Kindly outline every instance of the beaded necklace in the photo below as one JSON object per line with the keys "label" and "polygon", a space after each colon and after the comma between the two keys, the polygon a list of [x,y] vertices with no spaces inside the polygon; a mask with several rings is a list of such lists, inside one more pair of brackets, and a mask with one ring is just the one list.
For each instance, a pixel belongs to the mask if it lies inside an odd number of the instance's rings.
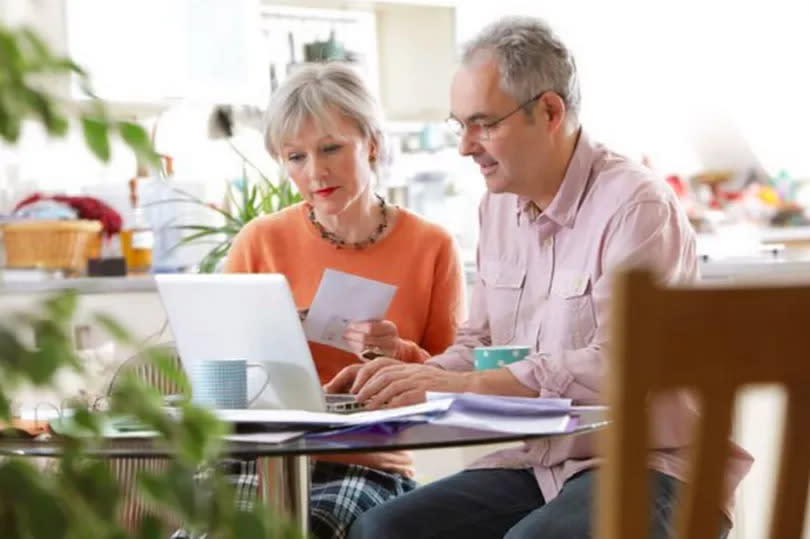
{"label": "beaded necklace", "polygon": [[309,208],[309,219],[319,232],[322,238],[332,244],[338,249],[353,248],[357,251],[377,242],[388,226],[387,206],[385,200],[379,195],[375,195],[379,202],[379,206],[382,217],[381,223],[375,229],[369,237],[358,242],[348,242],[328,230],[319,222],[315,216],[314,208],[310,203]]}

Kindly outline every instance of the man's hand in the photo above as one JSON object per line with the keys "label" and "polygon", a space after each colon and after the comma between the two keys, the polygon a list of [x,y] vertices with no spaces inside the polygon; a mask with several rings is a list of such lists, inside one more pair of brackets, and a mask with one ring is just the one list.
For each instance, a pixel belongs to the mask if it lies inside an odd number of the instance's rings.
{"label": "man's hand", "polygon": [[400,361],[386,357],[380,357],[367,363],[352,364],[344,368],[330,381],[324,387],[325,393],[346,393],[350,392],[355,393],[355,386],[359,387],[381,368],[390,365],[403,364]]}
{"label": "man's hand", "polygon": [[399,407],[426,401],[426,391],[459,392],[470,391],[472,384],[472,378],[477,374],[473,372],[452,372],[428,365],[397,362],[393,364],[379,365],[372,374],[363,378],[358,375],[351,390],[360,402],[366,402],[366,407],[370,409]]}
{"label": "man's hand", "polygon": [[400,341],[396,324],[388,320],[376,321],[352,322],[347,327],[343,337],[354,353],[360,355],[367,350],[373,352],[378,356],[384,356],[396,359]]}

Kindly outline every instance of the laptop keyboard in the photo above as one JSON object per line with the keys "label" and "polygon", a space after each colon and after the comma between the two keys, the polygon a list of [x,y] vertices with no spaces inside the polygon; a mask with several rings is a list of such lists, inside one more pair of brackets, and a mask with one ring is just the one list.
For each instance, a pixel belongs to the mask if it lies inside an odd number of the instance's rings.
{"label": "laptop keyboard", "polygon": [[332,413],[350,413],[360,411],[365,408],[365,403],[361,403],[356,400],[356,396],[352,394],[325,394],[326,406],[326,411]]}

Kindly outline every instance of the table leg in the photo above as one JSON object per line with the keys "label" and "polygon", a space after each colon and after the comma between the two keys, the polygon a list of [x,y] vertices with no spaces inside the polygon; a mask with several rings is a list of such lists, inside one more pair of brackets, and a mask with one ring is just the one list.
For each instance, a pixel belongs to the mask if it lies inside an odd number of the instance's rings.
{"label": "table leg", "polygon": [[309,531],[310,462],[308,455],[293,455],[277,457],[258,457],[257,465],[261,486],[261,495],[264,504],[273,510],[276,514],[292,519],[305,537]]}

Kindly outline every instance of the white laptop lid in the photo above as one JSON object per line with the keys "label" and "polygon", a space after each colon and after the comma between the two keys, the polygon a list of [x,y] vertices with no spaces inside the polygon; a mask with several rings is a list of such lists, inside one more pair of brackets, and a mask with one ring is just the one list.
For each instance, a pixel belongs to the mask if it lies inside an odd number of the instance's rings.
{"label": "white laptop lid", "polygon": [[[270,384],[254,402],[250,408],[282,408],[321,411],[325,409],[324,397],[310,352],[286,278],[279,274],[219,274],[207,275],[185,274],[157,274],[155,278],[183,364],[187,370],[194,362],[207,359],[243,359],[264,364],[270,376]],[[248,369],[248,395],[252,397],[261,387],[265,376],[261,369]]]}

